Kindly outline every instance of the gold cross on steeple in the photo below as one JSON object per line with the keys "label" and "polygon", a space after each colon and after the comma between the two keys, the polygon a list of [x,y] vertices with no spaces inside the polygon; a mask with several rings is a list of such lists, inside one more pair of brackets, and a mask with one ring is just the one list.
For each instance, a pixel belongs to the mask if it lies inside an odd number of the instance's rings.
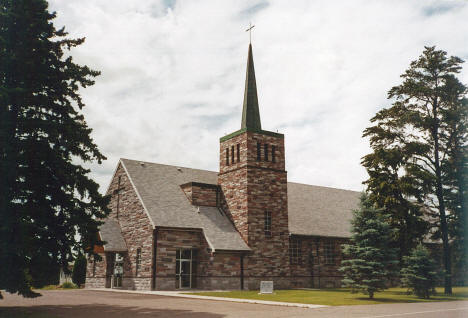
{"label": "gold cross on steeple", "polygon": [[255,26],[256,25],[252,25],[250,21],[249,26],[249,28],[245,30],[247,31],[245,32],[249,32],[249,41],[251,44],[251,31]]}

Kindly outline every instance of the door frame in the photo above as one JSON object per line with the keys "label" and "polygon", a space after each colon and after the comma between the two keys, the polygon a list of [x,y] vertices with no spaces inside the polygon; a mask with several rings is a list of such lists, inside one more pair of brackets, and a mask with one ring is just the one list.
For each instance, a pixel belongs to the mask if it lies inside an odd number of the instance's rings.
{"label": "door frame", "polygon": [[[177,249],[176,253],[176,282],[178,277],[178,283],[176,287],[178,289],[191,289],[193,285],[193,257],[194,253],[192,248],[188,249],[187,249],[179,248],[181,249]],[[183,269],[182,263],[188,263],[189,265],[189,274],[188,272],[189,280],[189,286],[187,287],[183,287],[182,284],[182,267]],[[182,258],[183,251],[190,251],[190,258]],[[178,269],[178,273],[177,270],[177,263],[179,263]],[[177,255],[180,255],[178,259]],[[188,274],[183,274],[186,275]]]}

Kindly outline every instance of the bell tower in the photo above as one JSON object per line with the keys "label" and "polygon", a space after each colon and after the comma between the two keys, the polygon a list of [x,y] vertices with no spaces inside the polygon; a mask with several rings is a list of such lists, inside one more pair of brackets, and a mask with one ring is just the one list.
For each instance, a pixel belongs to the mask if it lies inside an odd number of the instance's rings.
{"label": "bell tower", "polygon": [[248,50],[247,68],[241,126],[240,130],[234,132],[220,139],[220,167],[218,180],[224,199],[223,209],[232,221],[242,237],[252,250],[251,254],[245,256],[244,267],[245,278],[249,289],[258,288],[260,280],[273,280],[276,288],[287,288],[289,272],[289,244],[287,190],[287,174],[285,166],[284,134],[262,130],[258,100],[252,49],[251,43]]}

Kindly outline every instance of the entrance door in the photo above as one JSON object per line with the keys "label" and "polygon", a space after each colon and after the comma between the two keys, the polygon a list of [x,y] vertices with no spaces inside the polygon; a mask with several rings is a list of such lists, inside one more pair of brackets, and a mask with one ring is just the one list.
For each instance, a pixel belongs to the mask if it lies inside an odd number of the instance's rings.
{"label": "entrance door", "polygon": [[181,260],[180,265],[180,288],[191,288],[191,261],[183,260]]}
{"label": "entrance door", "polygon": [[113,277],[112,288],[121,288],[122,286],[123,266],[123,255],[116,253],[115,255],[114,270]]}
{"label": "entrance door", "polygon": [[195,279],[194,274],[196,271],[196,260],[195,262],[196,254],[196,250],[188,249],[180,249],[176,251],[176,288],[180,289],[181,288],[195,288]]}

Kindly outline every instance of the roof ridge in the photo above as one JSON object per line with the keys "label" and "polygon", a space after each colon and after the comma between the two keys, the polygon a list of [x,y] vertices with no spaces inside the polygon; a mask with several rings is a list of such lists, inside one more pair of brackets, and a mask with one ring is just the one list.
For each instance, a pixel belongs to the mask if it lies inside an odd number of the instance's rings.
{"label": "roof ridge", "polygon": [[171,167],[186,169],[201,171],[208,172],[218,173],[218,171],[208,170],[204,169],[187,167],[178,165],[170,164],[168,164],[153,162],[148,161],[131,159],[125,158],[119,158],[119,160],[126,160],[136,162],[140,162],[157,165]]}

